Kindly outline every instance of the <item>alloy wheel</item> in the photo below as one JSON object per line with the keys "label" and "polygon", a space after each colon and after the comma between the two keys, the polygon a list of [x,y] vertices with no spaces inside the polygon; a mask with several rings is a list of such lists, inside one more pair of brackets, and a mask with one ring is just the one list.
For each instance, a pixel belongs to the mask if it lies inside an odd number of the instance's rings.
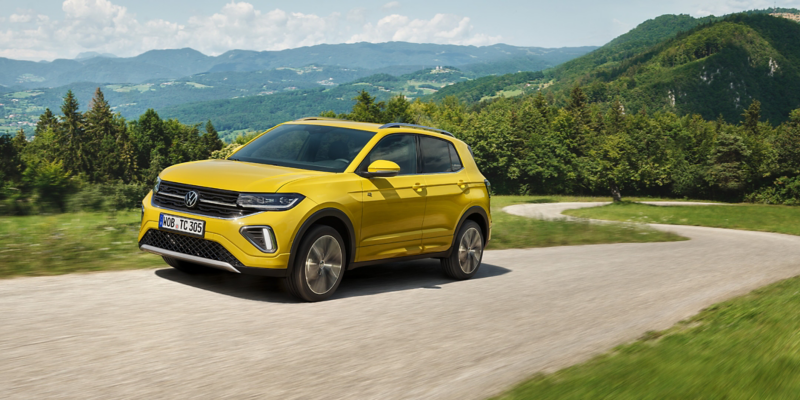
{"label": "alloy wheel", "polygon": [[305,265],[305,277],[308,288],[314,293],[320,295],[324,294],[331,290],[338,280],[341,273],[343,262],[343,253],[338,241],[332,236],[326,235],[318,238],[310,248]]}

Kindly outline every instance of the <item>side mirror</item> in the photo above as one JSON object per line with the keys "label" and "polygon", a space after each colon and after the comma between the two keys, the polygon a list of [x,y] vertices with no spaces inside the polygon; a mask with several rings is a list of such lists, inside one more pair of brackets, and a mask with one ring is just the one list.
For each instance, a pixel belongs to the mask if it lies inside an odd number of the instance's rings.
{"label": "side mirror", "polygon": [[380,178],[392,177],[397,176],[400,171],[400,167],[395,163],[391,161],[383,160],[378,160],[373,162],[368,166],[367,171],[359,173],[361,176],[367,178],[382,177]]}

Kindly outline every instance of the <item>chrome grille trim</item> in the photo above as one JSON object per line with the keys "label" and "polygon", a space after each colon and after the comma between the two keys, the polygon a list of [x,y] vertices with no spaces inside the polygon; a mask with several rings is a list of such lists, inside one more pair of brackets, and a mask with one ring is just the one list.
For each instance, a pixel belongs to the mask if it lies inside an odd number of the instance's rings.
{"label": "chrome grille trim", "polygon": [[[233,220],[263,212],[259,210],[242,208],[237,205],[240,192],[184,184],[161,180],[158,192],[154,192],[151,201],[152,205],[156,207],[195,215],[220,219]],[[185,197],[192,190],[199,195],[199,201],[191,207],[186,206]]]}
{"label": "chrome grille trim", "polygon": [[205,203],[213,204],[222,206],[231,207],[238,207],[238,205],[237,204],[233,204],[220,202],[210,200],[206,200],[201,198],[199,201]]}
{"label": "chrome grille trim", "polygon": [[236,273],[242,273],[229,263],[203,258],[163,249],[148,245],[142,245],[139,249],[153,254],[175,258],[203,265]]}

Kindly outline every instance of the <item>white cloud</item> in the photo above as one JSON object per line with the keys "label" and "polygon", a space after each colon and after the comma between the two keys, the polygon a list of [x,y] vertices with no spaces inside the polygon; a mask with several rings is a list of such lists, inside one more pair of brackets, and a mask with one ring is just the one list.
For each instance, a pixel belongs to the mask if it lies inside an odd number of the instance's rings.
{"label": "white cloud", "polygon": [[[705,0],[703,1],[693,1],[690,6],[693,11],[692,15],[699,17],[703,17],[711,15],[722,16],[722,15],[756,9],[767,9],[775,6],[774,0]],[[782,0],[777,7],[786,8],[791,8],[800,6],[800,1],[796,0]]]}
{"label": "white cloud", "polygon": [[[232,49],[277,50],[324,43],[400,41],[479,45],[496,43],[501,37],[474,32],[469,18],[450,14],[437,14],[431,20],[413,19],[397,14],[390,15],[374,23],[368,21],[366,9],[354,8],[345,14],[335,13],[325,16],[284,11],[280,8],[262,12],[251,3],[231,1],[214,14],[195,16],[182,23],[160,19],[140,20],[123,6],[117,5],[108,0],[65,0],[62,5],[63,18],[49,18],[32,10],[18,11],[7,19],[11,24],[0,25],[0,57],[32,60],[74,57],[77,53],[87,51],[107,52],[122,56],[133,56],[149,50],[190,47],[207,54],[216,55]],[[396,1],[384,5],[394,7]]]}
{"label": "white cloud", "polygon": [[388,10],[392,9],[399,8],[401,5],[399,1],[392,1],[383,5],[382,7],[384,10]]}
{"label": "white cloud", "polygon": [[370,42],[403,41],[422,43],[457,44],[464,45],[484,45],[496,43],[500,40],[501,36],[491,36],[473,33],[473,28],[468,17],[462,17],[450,14],[436,14],[431,20],[417,19],[412,20],[406,16],[394,14],[383,18],[374,25],[370,23],[365,24],[361,33],[352,36],[348,42],[358,42],[365,41]]}

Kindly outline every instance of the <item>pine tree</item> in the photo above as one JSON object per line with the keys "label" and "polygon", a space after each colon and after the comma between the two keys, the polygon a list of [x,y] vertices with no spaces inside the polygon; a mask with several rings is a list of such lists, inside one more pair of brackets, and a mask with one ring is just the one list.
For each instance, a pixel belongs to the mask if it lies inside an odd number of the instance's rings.
{"label": "pine tree", "polygon": [[761,104],[758,100],[754,100],[748,108],[742,115],[744,117],[743,126],[745,128],[746,132],[755,136],[759,136],[759,129],[758,125],[761,117]]}
{"label": "pine tree", "polygon": [[41,114],[36,126],[35,130],[35,134],[39,135],[48,129],[50,129],[54,131],[57,130],[59,122],[50,109],[46,108],[45,113]]}
{"label": "pine tree", "polygon": [[90,104],[90,108],[85,115],[85,133],[87,146],[94,151],[94,157],[85,157],[83,167],[93,182],[105,182],[117,178],[119,166],[119,157],[117,143],[117,133],[113,113],[100,88],[97,88]]}
{"label": "pine tree", "polygon": [[372,97],[366,90],[362,90],[359,95],[353,98],[357,103],[353,106],[353,112],[348,115],[348,119],[355,121],[363,122],[380,123],[382,119],[382,111],[385,106],[383,102],[375,103],[375,97]]}
{"label": "pine tree", "polygon": [[392,97],[388,103],[381,122],[386,123],[394,122],[409,123],[413,120],[410,113],[409,103],[403,95],[397,95],[399,96]]}
{"label": "pine tree", "polygon": [[165,165],[169,157],[169,150],[172,145],[172,138],[165,132],[164,123],[153,109],[148,109],[145,113],[140,116],[138,120],[131,124],[131,138],[135,145],[136,151],[137,169],[148,176],[144,182],[149,184],[149,177],[153,174],[146,171],[152,167],[151,163],[153,156],[157,154],[160,162]]}
{"label": "pine tree", "polygon": [[209,119],[205,126],[205,132],[201,139],[202,147],[202,151],[201,158],[209,158],[214,151],[218,151],[223,148],[224,144],[220,139],[218,133],[214,127],[210,119]]}
{"label": "pine tree", "polygon": [[85,142],[84,125],[84,117],[80,111],[78,102],[71,90],[68,90],[61,107],[63,115],[62,120],[56,131],[56,140],[61,149],[61,154],[60,158],[64,161],[63,166],[64,169],[73,173],[85,172],[82,168],[85,155],[84,151],[88,150]]}

